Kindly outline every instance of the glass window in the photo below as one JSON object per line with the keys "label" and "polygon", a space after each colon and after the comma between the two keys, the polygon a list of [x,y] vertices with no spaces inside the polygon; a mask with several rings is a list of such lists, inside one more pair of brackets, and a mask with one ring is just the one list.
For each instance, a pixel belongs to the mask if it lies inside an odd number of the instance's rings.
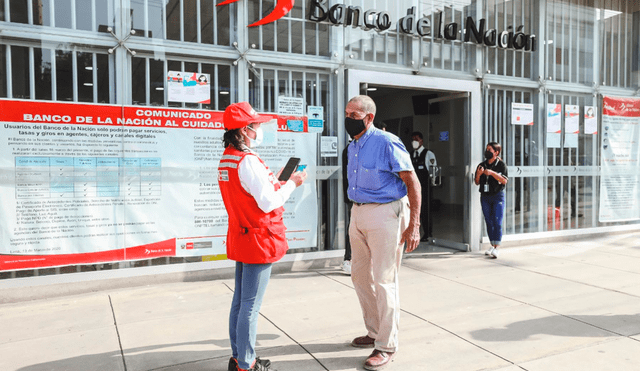
{"label": "glass window", "polygon": [[201,0],[200,5],[200,21],[201,27],[200,31],[201,35],[201,42],[204,44],[214,44],[214,9],[215,5],[214,2],[206,1],[202,2]]}
{"label": "glass window", "polygon": [[172,40],[181,40],[181,21],[180,0],[169,0],[166,4],[166,21],[167,39]]}
{"label": "glass window", "polygon": [[0,1],[0,21],[6,21],[5,16],[5,6],[4,2]]}
{"label": "glass window", "polygon": [[34,48],[35,78],[36,98],[38,100],[52,100],[52,50],[43,48]]}
{"label": "glass window", "polygon": [[64,28],[72,28],[72,19],[71,14],[72,16],[71,0],[56,0],[54,4],[55,4],[55,27]]}
{"label": "glass window", "polygon": [[[133,77],[133,105],[139,105],[146,104],[146,89],[149,89],[149,104],[156,106],[181,107],[219,110],[223,110],[231,101],[230,90],[231,92],[231,70],[230,66],[214,64],[194,62],[185,62],[173,60],[164,60],[148,59],[141,57],[134,58],[134,69],[142,76]],[[190,73],[198,73],[209,74],[210,80],[209,80],[211,92],[209,104],[175,102],[173,101],[168,102],[166,94],[166,80],[168,71],[178,71]],[[150,82],[146,82],[144,66],[143,62],[148,60]],[[136,87],[136,85],[145,86],[149,88]]]}
{"label": "glass window", "polygon": [[163,60],[149,60],[151,90],[150,88],[150,104],[154,106],[164,106],[165,100],[165,91],[166,87],[165,85],[166,77]]}
{"label": "glass window", "polygon": [[29,22],[28,17],[28,6],[27,1],[21,0],[9,0],[9,9],[10,21],[16,23],[22,23],[26,24]]}
{"label": "glass window", "polygon": [[137,105],[147,105],[146,92],[146,58],[132,57],[132,67],[131,69],[132,73],[131,77],[132,95],[132,104]]}
{"label": "glass window", "polygon": [[502,145],[501,157],[510,168],[522,167],[531,169],[527,176],[523,176],[516,172],[510,173],[506,191],[507,205],[505,210],[504,225],[505,234],[528,233],[543,231],[539,219],[540,212],[541,182],[544,174],[536,174],[533,167],[542,165],[543,135],[544,126],[534,113],[534,125],[512,125],[511,120],[511,108],[513,103],[527,103],[536,105],[537,94],[532,91],[521,90],[510,87],[495,87],[485,90],[484,101],[484,128],[483,145],[492,141],[496,141]]}
{"label": "glass window", "polygon": [[[113,26],[114,22],[114,0],[13,0],[9,0],[9,10],[11,22],[61,28],[85,30],[89,31],[102,29],[102,25],[106,32],[106,26]],[[0,20],[4,19],[1,13],[4,13],[4,2],[0,0]],[[31,8],[32,16],[31,21],[29,18],[29,8]]]}
{"label": "glass window", "polygon": [[97,71],[95,71],[96,79],[98,96],[97,103],[113,103],[113,99],[111,98],[114,94],[115,85],[112,80],[113,76],[110,72],[111,66],[113,66],[114,57],[106,54],[97,54]]}
{"label": "glass window", "polygon": [[[145,2],[138,0],[131,3],[132,11],[132,20],[134,28],[141,31],[138,35],[142,36],[189,42],[200,42],[210,44],[224,43],[229,46],[229,18],[228,5],[219,8],[215,6],[215,1],[181,0],[149,0]],[[145,14],[145,3],[148,5]]]}
{"label": "glass window", "polygon": [[547,77],[557,81],[589,84],[594,80],[593,71],[595,51],[594,47],[598,44],[595,32],[596,22],[596,10],[591,3],[588,7],[581,1],[572,0],[570,1],[551,1],[547,3],[547,19],[546,40],[539,41],[539,46],[543,47],[547,56]]}
{"label": "glass window", "polygon": [[[165,37],[164,26],[164,0],[148,0],[148,32],[147,36],[150,37],[163,39]],[[144,24],[137,24],[134,17],[134,22],[135,28],[140,29],[144,29]],[[143,11],[143,9],[140,9],[139,12]]]}
{"label": "glass window", "polygon": [[73,86],[73,62],[72,60],[74,53],[70,51],[60,50],[56,50],[56,96],[58,101],[74,101]]}
{"label": "glass window", "polygon": [[29,59],[29,47],[11,46],[10,48],[11,52],[12,90],[13,94],[12,98],[30,99],[30,73],[29,68],[30,64]]}
{"label": "glass window", "polygon": [[76,8],[76,29],[86,30],[90,31],[93,30],[93,20],[92,22],[93,14],[93,0],[75,0]]}
{"label": "glass window", "polygon": [[[503,32],[518,32],[518,27],[523,26],[522,32],[528,35],[538,35],[537,28],[538,28],[537,19],[531,15],[536,13],[534,7],[538,7],[538,2],[529,0],[514,1],[494,0],[487,0],[486,5],[486,23],[485,30],[491,30],[495,29],[498,36]],[[518,50],[514,48],[485,47],[486,55],[486,70],[492,71],[489,73],[504,76],[530,78],[532,75],[532,63],[533,53],[524,49]],[[538,40],[536,50],[540,49],[540,41]],[[475,22],[479,22],[478,18]]]}
{"label": "glass window", "polygon": [[[602,9],[597,9],[596,19],[602,31],[601,56],[602,85],[628,88],[638,86],[637,76],[632,75],[632,55],[639,42],[637,33],[638,9],[637,2],[618,0],[604,0]],[[634,23],[637,31],[634,34]]]}
{"label": "glass window", "polygon": [[94,64],[94,53],[87,53],[77,52],[77,79],[78,101],[83,102],[94,102],[94,80],[93,76]]}
{"label": "glass window", "polygon": [[198,17],[199,11],[196,0],[183,0],[184,14],[182,18],[183,19],[184,33],[184,41],[189,42],[198,42]]}
{"label": "glass window", "polygon": [[[0,98],[7,98],[7,77],[5,72],[0,72]],[[7,47],[4,45],[0,45],[0,71],[7,71],[6,55],[6,51]]]}
{"label": "glass window", "polygon": [[93,3],[96,9],[96,15],[97,31],[105,31],[108,26],[114,27],[115,23],[114,0],[97,0]]}
{"label": "glass window", "polygon": [[32,0],[33,18],[33,24],[38,25],[51,26],[51,21],[50,2],[48,1]]}
{"label": "glass window", "polygon": [[[247,30],[250,44],[255,44],[259,49],[289,53],[328,56],[332,54],[329,45],[329,26],[306,20],[306,15],[309,11],[308,2],[300,1],[295,3],[292,10],[278,20],[258,27],[252,27]],[[248,20],[249,24],[259,21],[272,12],[276,3],[272,0],[247,1],[248,13]]]}

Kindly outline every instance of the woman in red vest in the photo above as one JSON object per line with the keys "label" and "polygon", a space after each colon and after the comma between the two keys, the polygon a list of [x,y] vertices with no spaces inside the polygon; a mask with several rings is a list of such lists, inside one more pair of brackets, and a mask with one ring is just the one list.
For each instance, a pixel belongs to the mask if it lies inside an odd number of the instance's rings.
{"label": "woman in red vest", "polygon": [[244,370],[263,371],[270,371],[270,361],[256,358],[255,349],[258,316],[262,301],[271,273],[272,263],[281,259],[288,249],[283,220],[283,206],[294,190],[304,182],[307,176],[307,172],[294,172],[286,182],[278,181],[276,177],[253,150],[263,139],[261,124],[272,119],[268,116],[258,115],[248,102],[240,102],[227,107],[223,116],[224,126],[226,130],[223,139],[225,149],[218,168],[218,180],[222,197],[228,214],[227,255],[229,259],[236,261],[235,289],[230,314],[229,331],[233,355],[229,362],[228,371]]}

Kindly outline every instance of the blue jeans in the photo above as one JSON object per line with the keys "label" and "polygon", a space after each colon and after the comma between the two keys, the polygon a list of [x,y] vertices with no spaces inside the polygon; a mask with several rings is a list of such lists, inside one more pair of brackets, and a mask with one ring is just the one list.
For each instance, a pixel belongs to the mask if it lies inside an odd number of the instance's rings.
{"label": "blue jeans", "polygon": [[481,194],[481,203],[486,225],[487,233],[492,246],[499,246],[502,238],[502,224],[505,206],[505,195],[504,190],[494,195],[487,194]]}
{"label": "blue jeans", "polygon": [[235,274],[235,289],[229,319],[229,329],[230,339],[233,357],[237,359],[241,369],[249,369],[252,365],[256,356],[255,351],[255,347],[257,332],[257,323],[260,309],[265,291],[270,278],[272,264],[248,264],[237,262]]}

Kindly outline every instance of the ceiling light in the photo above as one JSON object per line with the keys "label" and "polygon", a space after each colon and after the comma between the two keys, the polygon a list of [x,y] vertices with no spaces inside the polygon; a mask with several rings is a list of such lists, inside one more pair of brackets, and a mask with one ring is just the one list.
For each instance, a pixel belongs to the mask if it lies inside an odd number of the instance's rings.
{"label": "ceiling light", "polygon": [[82,85],[87,86],[93,86],[93,83],[85,83]]}
{"label": "ceiling light", "polygon": [[220,94],[223,95],[229,95],[229,92],[225,91],[221,91]]}
{"label": "ceiling light", "polygon": [[611,10],[607,9],[598,9],[596,12],[597,16],[597,20],[601,20],[601,12],[604,12],[604,19],[606,19],[622,14],[622,12],[618,11]]}
{"label": "ceiling light", "polygon": [[156,87],[155,90],[162,91],[164,90],[164,87]]}
{"label": "ceiling light", "polygon": [[85,66],[85,69],[88,70],[93,70],[93,67],[91,66]]}
{"label": "ceiling light", "polygon": [[367,91],[377,91],[377,88],[373,87],[369,87],[368,89],[367,87]]}

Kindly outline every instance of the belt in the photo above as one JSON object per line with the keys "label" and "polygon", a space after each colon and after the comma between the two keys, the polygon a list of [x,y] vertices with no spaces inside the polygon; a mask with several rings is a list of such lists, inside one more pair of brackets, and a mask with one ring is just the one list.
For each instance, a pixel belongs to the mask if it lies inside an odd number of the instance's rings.
{"label": "belt", "polygon": [[371,203],[366,203],[352,202],[355,204],[353,205],[360,206],[366,205]]}

